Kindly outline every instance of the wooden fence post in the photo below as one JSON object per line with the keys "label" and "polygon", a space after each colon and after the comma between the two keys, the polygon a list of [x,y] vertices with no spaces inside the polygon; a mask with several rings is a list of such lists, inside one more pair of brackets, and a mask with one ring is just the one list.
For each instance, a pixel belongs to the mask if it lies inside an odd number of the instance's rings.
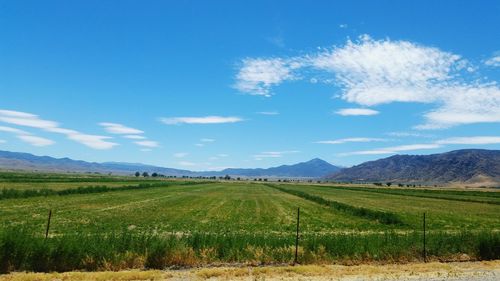
{"label": "wooden fence post", "polygon": [[48,237],[49,231],[51,219],[52,214],[52,210],[50,208],[49,212],[47,224],[45,236],[46,240]]}
{"label": "wooden fence post", "polygon": [[424,211],[423,216],[423,255],[424,261],[426,264],[427,260],[426,245],[426,214]]}
{"label": "wooden fence post", "polygon": [[298,250],[299,234],[300,216],[300,206],[297,210],[297,224],[296,233],[295,250],[295,257],[294,264],[297,264],[298,262]]}

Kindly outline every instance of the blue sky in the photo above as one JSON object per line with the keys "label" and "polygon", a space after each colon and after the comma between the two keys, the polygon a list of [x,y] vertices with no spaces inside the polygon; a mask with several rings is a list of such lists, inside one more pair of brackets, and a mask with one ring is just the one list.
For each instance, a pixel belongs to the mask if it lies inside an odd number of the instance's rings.
{"label": "blue sky", "polygon": [[335,164],[347,166],[396,154],[429,154],[464,148],[500,149],[500,16],[500,3],[496,1],[341,1],[87,1],[0,1],[0,149],[102,162],[111,161],[138,162],[194,170],[219,169],[227,167],[264,167],[297,162],[319,157]]}

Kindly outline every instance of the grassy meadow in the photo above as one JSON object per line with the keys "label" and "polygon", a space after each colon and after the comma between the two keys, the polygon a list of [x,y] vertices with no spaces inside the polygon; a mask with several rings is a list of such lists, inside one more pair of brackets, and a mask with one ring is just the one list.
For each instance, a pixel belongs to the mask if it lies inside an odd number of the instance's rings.
{"label": "grassy meadow", "polygon": [[[423,257],[422,214],[427,213],[426,251],[430,260],[484,260],[500,258],[500,192],[398,188],[382,188],[320,184],[295,184],[273,182],[181,180],[84,175],[0,173],[0,272],[24,270],[33,271],[112,270],[154,268],[159,269],[174,266],[191,266],[226,263],[263,264],[281,264],[294,262],[297,208],[300,208],[300,235],[297,261],[304,264],[420,261]],[[45,237],[49,209],[52,213],[49,236]]]}

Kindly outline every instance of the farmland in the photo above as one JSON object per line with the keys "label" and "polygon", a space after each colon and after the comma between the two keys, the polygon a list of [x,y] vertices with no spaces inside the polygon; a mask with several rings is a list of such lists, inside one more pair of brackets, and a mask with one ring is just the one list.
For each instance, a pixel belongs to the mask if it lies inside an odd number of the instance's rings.
{"label": "farmland", "polygon": [[[422,214],[427,213],[427,252],[430,260],[455,260],[459,257],[473,260],[499,258],[500,232],[500,193],[493,191],[428,190],[308,184],[266,183],[247,181],[218,181],[184,180],[97,176],[24,174],[4,173],[0,185],[1,193],[18,189],[24,196],[0,198],[0,270],[64,271],[77,269],[96,270],[115,270],[131,268],[158,268],[225,263],[270,264],[290,263],[294,261],[297,208],[300,208],[300,235],[298,257],[300,263],[356,263],[376,261],[389,262],[402,262],[422,260]],[[48,210],[52,212],[49,236],[45,239]]]}

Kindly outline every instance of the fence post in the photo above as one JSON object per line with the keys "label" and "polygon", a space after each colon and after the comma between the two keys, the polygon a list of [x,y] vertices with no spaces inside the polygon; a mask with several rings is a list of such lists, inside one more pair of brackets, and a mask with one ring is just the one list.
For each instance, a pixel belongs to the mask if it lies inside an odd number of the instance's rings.
{"label": "fence post", "polygon": [[49,231],[51,218],[52,214],[52,210],[50,208],[49,212],[47,224],[45,236],[46,240],[48,237]]}
{"label": "fence post", "polygon": [[294,264],[297,264],[298,262],[298,251],[299,233],[300,215],[300,207],[298,207],[297,212],[297,224],[296,233],[295,250],[295,255]]}
{"label": "fence post", "polygon": [[427,260],[426,245],[426,214],[424,211],[423,216],[423,255],[424,261],[426,264]]}

